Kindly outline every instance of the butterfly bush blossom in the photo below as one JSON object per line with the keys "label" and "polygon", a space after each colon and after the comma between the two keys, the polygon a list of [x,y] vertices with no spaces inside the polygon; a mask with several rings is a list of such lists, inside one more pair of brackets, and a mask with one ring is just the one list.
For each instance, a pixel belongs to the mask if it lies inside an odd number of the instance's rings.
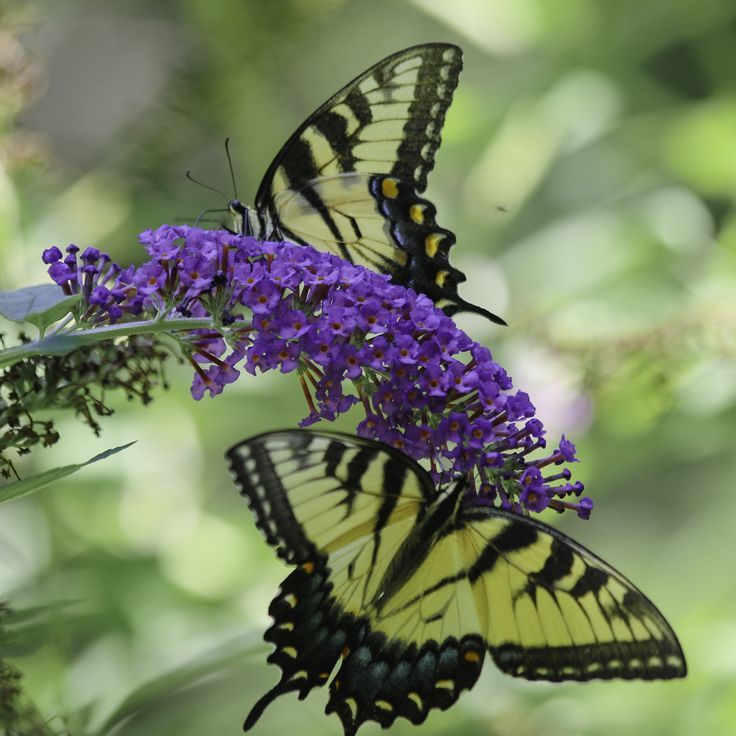
{"label": "butterfly bush blossom", "polygon": [[300,426],[335,418],[358,403],[366,414],[356,429],[361,437],[378,439],[427,464],[434,481],[443,485],[459,475],[468,477],[468,500],[523,512],[571,509],[588,519],[593,505],[589,497],[580,498],[583,483],[572,482],[568,463],[576,462],[574,445],[563,436],[556,448],[547,451],[544,429],[526,392],[512,390],[512,379],[486,348],[473,341],[424,295],[391,283],[389,278],[311,248],[185,226],[163,226],[139,236],[151,259],[140,266],[122,269],[95,248],[68,247],[65,257],[56,246],[43,253],[51,278],[69,294],[81,292],[86,305],[83,322],[88,325],[113,324],[158,315],[210,318],[212,328],[184,333],[183,344],[195,370],[191,392],[195,399],[219,394],[244,371],[253,374],[274,370],[297,375],[309,409]]}

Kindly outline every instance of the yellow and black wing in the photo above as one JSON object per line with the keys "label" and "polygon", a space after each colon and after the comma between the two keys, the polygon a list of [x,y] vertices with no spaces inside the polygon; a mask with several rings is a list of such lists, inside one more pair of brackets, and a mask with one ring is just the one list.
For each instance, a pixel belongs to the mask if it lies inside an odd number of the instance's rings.
{"label": "yellow and black wing", "polygon": [[460,512],[457,539],[463,561],[463,573],[471,583],[482,632],[494,662],[503,672],[528,679],[556,681],[622,678],[627,679],[667,679],[685,676],[685,659],[675,634],[653,603],[619,572],[571,538],[544,523],[494,508],[467,506]]}
{"label": "yellow and black wing", "polygon": [[[441,140],[441,130],[462,66],[462,51],[451,44],[434,43],[407,48],[384,59],[347,84],[305,120],[283,146],[267,170],[258,190],[255,205],[261,229],[269,223],[275,234],[283,238],[337,254],[344,259],[390,275],[395,282],[423,291],[450,314],[463,310],[477,312],[498,323],[505,324],[499,317],[458,297],[457,285],[466,279],[463,273],[449,265],[448,254],[456,236],[436,224],[434,205],[418,195],[425,190]],[[245,226],[250,227],[247,213],[237,201],[230,206]]]}
{"label": "yellow and black wing", "polygon": [[338,661],[341,665],[331,681],[327,712],[337,712],[348,736],[369,719],[388,727],[399,715],[420,724],[432,708],[446,709],[477,681],[487,650],[503,672],[530,679],[583,680],[614,677],[652,679],[684,676],[686,663],[675,634],[653,604],[623,576],[583,547],[545,524],[493,508],[467,505],[460,484],[438,493],[427,473],[412,460],[382,444],[335,433],[286,431],[262,435],[237,445],[227,453],[236,480],[256,516],[257,523],[283,559],[298,566],[284,581],[269,610],[275,622],[264,637],[277,647],[268,660],[282,668],[281,681],[254,706],[244,726],[250,728],[273,698],[295,689],[303,699],[313,687],[326,684]]}
{"label": "yellow and black wing", "polygon": [[299,190],[313,180],[350,172],[391,175],[413,185],[418,193],[424,192],[441,140],[441,131],[462,67],[462,50],[452,44],[432,43],[404,49],[385,58],[349,82],[306,119],[284,144],[264,176],[256,196],[256,207],[267,207],[278,193],[289,189]]}

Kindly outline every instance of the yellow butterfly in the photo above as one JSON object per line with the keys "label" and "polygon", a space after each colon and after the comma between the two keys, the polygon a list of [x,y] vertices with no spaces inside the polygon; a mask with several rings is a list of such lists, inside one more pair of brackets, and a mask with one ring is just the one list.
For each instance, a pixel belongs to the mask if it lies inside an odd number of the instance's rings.
{"label": "yellow butterfly", "polygon": [[349,261],[392,276],[392,280],[426,294],[450,315],[462,310],[478,313],[499,324],[507,324],[499,317],[460,298],[456,287],[467,277],[449,264],[448,256],[455,239],[453,232],[436,225],[434,204],[418,195],[425,190],[440,141],[440,134],[462,66],[462,51],[452,44],[432,43],[405,49],[387,57],[356,77],[308,117],[286,142],[268,168],[258,190],[253,209],[235,199],[229,203],[239,233],[263,238],[282,239],[334,253]]}
{"label": "yellow butterfly", "polygon": [[264,637],[276,647],[267,660],[282,668],[282,680],[256,703],[243,726],[251,729],[271,700],[292,690],[304,698],[312,688],[329,683],[330,696],[326,711],[339,714],[346,736],[350,736],[368,719],[387,727],[399,716],[420,724],[432,708],[446,709],[477,682],[487,651],[502,672],[532,680],[667,679],[686,676],[686,662],[675,633],[651,601],[615,569],[570,538],[542,522],[486,505],[475,505],[464,498],[464,481],[438,491],[426,471],[404,454],[381,443],[338,433],[297,430],[260,434],[233,447],[226,454],[236,482],[255,515],[257,524],[282,559],[295,566],[268,610],[275,621]]}

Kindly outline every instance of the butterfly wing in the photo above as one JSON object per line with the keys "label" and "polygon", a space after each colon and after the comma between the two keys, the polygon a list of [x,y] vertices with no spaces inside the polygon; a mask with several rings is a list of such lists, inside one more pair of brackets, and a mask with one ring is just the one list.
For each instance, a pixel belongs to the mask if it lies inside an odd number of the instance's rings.
{"label": "butterfly wing", "polygon": [[280,557],[290,564],[302,564],[313,561],[319,555],[332,555],[361,540],[372,539],[376,550],[372,555],[378,557],[385,529],[394,525],[411,526],[435,491],[427,473],[416,474],[406,461],[406,456],[379,443],[333,432],[287,431],[259,435],[231,448],[226,454],[237,483],[256,516],[256,523]]}
{"label": "butterfly wing", "polygon": [[647,679],[667,679],[685,676],[685,659],[676,635],[653,603],[619,572],[581,545],[555,529],[538,521],[496,509],[468,507],[462,512],[463,527],[458,536],[464,562],[464,573],[472,585],[482,631],[492,657],[501,670],[509,674],[534,680]]}
{"label": "butterfly wing", "polygon": [[[262,435],[235,446],[227,454],[236,481],[255,514],[257,524],[283,559],[298,566],[286,579],[268,611],[275,621],[264,637],[277,647],[267,660],[282,668],[281,681],[255,704],[244,725],[250,729],[273,698],[295,689],[304,698],[313,687],[324,685],[340,659],[342,664],[331,684],[327,712],[337,711],[349,735],[367,718],[388,726],[400,715],[417,723],[423,721],[431,707],[447,708],[478,679],[484,655],[483,641],[478,634],[460,637],[459,603],[453,610],[459,614],[454,628],[436,618],[422,636],[413,630],[419,621],[414,613],[395,615],[393,608],[379,623],[375,602],[381,598],[381,587],[402,544],[423,522],[437,495],[428,473],[404,455],[381,444],[337,433],[284,431]],[[474,616],[469,586],[465,585],[468,616]]]}
{"label": "butterfly wing", "polygon": [[278,192],[290,189],[301,190],[311,181],[348,172],[389,174],[414,185],[418,192],[423,192],[441,141],[440,134],[462,67],[462,51],[454,45],[437,43],[412,47],[390,55],[348,83],[304,121],[283,146],[267,170],[256,196],[256,208],[268,208]]}
{"label": "butterfly wing", "polygon": [[[562,681],[622,678],[651,680],[683,677],[686,673],[686,661],[674,631],[652,602],[624,576],[584,547],[546,524],[494,508],[460,506],[454,521],[450,510],[456,500],[451,495],[435,509],[447,522],[444,527],[432,522],[432,508],[420,524],[422,536],[427,527],[440,529],[406,576],[387,569],[381,581],[386,593],[366,618],[369,632],[358,651],[347,656],[333,683],[328,710],[336,710],[347,730],[369,718],[389,725],[397,714],[419,724],[432,708],[446,709],[478,679],[486,650],[504,673],[533,680]],[[378,691],[367,690],[354,661],[390,673]],[[396,674],[402,669],[424,673],[407,684]],[[408,561],[399,552],[399,564],[406,566]]]}
{"label": "butterfly wing", "polygon": [[274,199],[283,236],[297,243],[308,244],[322,251],[332,252],[345,260],[391,276],[393,281],[410,287],[428,296],[450,315],[462,310],[477,313],[498,324],[506,324],[501,318],[480,307],[467,302],[458,295],[458,284],[466,280],[466,276],[449,263],[449,252],[456,239],[454,233],[436,224],[436,209],[429,200],[419,197],[413,187],[394,177],[353,172],[315,179],[300,190],[290,189],[279,192]]}
{"label": "butterfly wing", "polygon": [[466,277],[447,263],[449,248],[456,240],[451,232],[435,224],[433,204],[418,195],[426,189],[428,173],[432,170],[446,113],[462,67],[461,50],[450,44],[428,44],[407,49],[389,56],[354,79],[307,118],[283,146],[265,174],[256,197],[256,206],[282,238],[335,253],[348,260],[391,275],[393,281],[425,293],[452,314],[460,310],[476,312],[501,325],[506,322],[484,309],[464,301],[457,295],[457,285]]}

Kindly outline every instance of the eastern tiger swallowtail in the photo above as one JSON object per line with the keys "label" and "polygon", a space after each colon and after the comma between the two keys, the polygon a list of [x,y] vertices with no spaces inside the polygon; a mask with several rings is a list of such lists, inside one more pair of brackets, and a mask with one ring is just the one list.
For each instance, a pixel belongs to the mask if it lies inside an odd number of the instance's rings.
{"label": "eastern tiger swallowtail", "polygon": [[462,68],[462,51],[452,44],[432,43],[405,49],[389,56],[355,78],[308,117],[289,138],[270,165],[257,192],[254,208],[247,208],[237,198],[229,203],[238,233],[265,238],[278,238],[332,252],[347,260],[390,275],[393,281],[426,294],[450,315],[460,311],[476,312],[499,324],[506,324],[501,318],[460,298],[456,286],[467,277],[448,263],[449,248],[455,243],[454,233],[437,225],[434,205],[417,194],[424,192],[440,141],[441,128]]}
{"label": "eastern tiger swallowtail", "polygon": [[282,669],[281,681],[255,704],[243,726],[249,730],[274,698],[293,690],[303,699],[312,688],[326,684],[339,660],[340,666],[330,682],[327,712],[337,712],[348,736],[370,719],[387,728],[399,716],[420,724],[432,708],[446,709],[477,681],[487,650],[502,672],[532,680],[667,679],[685,676],[686,662],[674,631],[650,600],[616,570],[575,541],[542,522],[464,499],[463,480],[439,492],[424,469],[400,452],[380,443],[338,433],[297,430],[262,434],[234,446],[226,453],[236,482],[255,515],[256,523],[280,557],[295,567],[268,609],[275,622],[264,635],[276,648],[267,660]]}

